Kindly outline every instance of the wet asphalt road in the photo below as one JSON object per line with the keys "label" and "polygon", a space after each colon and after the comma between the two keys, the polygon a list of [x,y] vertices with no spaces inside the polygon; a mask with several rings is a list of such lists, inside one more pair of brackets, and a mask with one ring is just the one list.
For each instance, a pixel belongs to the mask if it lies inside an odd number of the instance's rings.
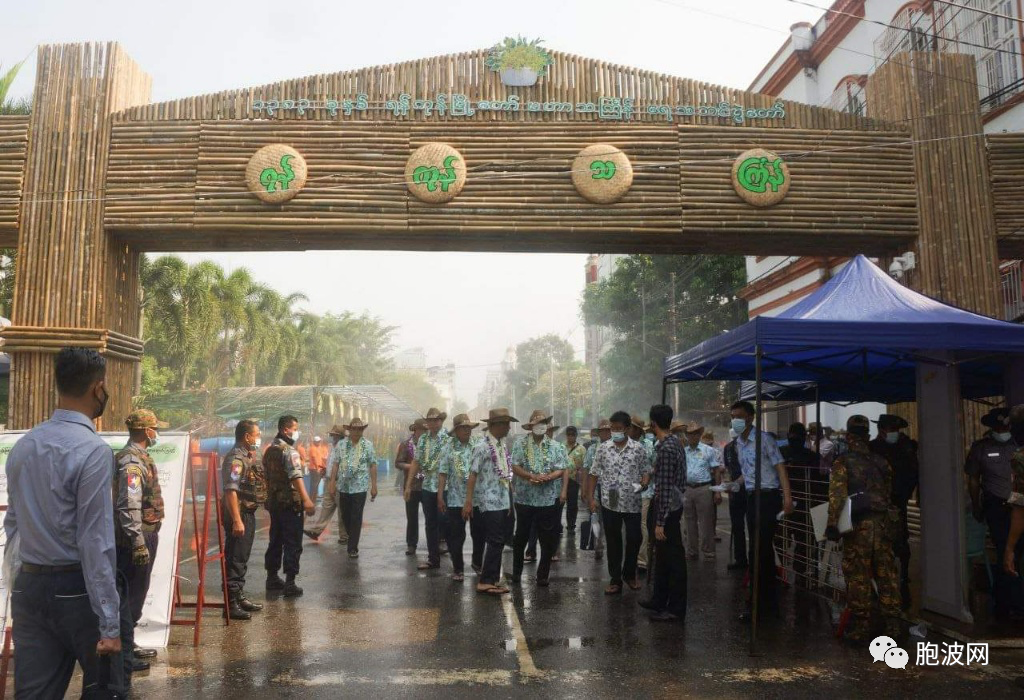
{"label": "wet asphalt road", "polygon": [[[425,574],[416,570],[417,558],[405,556],[403,502],[386,488],[375,504],[368,503],[359,560],[349,560],[332,527],[317,544],[305,539],[300,580],[306,595],[294,600],[271,599],[251,622],[234,622],[227,628],[214,610],[206,614],[201,648],[193,649],[191,627],[173,628],[170,647],[159,655],[150,672],[136,676],[136,697],[273,698],[291,697],[480,698],[482,693],[495,698],[862,697],[1023,697],[1012,678],[1024,674],[1024,651],[992,651],[989,667],[923,668],[912,665],[902,671],[871,663],[868,651],[842,645],[833,638],[826,604],[786,591],[786,620],[763,632],[760,657],[748,655],[748,629],[736,620],[742,602],[741,575],[727,571],[728,519],[719,522],[724,531],[716,562],[689,563],[689,611],[685,625],[654,625],[636,603],[642,594],[630,591],[616,597],[602,595],[608,576],[605,563],[595,561],[593,552],[578,552],[566,535],[547,590],[526,582],[520,591],[500,599],[476,594],[472,570],[463,584],[450,580],[450,561]],[[262,560],[267,532],[261,528],[253,554],[247,590],[255,600],[264,601]],[[260,512],[260,528],[267,527],[267,514]]]}

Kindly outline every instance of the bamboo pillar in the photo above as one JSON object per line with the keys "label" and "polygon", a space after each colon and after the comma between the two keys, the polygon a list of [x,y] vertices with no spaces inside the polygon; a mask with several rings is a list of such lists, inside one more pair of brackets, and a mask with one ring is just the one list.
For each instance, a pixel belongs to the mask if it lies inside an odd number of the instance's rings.
{"label": "bamboo pillar", "polygon": [[142,343],[132,336],[138,332],[138,254],[108,237],[103,228],[103,198],[108,160],[110,126],[114,112],[149,102],[151,79],[115,44],[72,44],[39,46],[33,109],[30,119],[18,241],[19,253],[12,327],[2,333],[12,358],[9,424],[14,428],[27,428],[48,417],[56,402],[52,360],[62,345],[80,345],[99,349],[108,359],[107,387],[111,397],[102,426],[119,427],[128,412],[135,382],[135,364],[141,359]]}

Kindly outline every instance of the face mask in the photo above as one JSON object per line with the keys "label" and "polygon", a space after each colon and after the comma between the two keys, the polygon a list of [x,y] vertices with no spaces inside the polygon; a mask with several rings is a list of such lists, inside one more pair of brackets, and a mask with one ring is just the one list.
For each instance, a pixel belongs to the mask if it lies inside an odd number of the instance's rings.
{"label": "face mask", "polygon": [[532,426],[532,434],[535,436],[544,436],[547,431],[547,426],[542,424]]}
{"label": "face mask", "polygon": [[885,439],[888,444],[895,444],[899,442],[900,433],[896,432],[890,432],[885,434]]}
{"label": "face mask", "polygon": [[148,434],[147,437],[149,447],[155,447],[159,442],[159,435],[154,431],[151,438]]}
{"label": "face mask", "polygon": [[99,403],[98,411],[93,415],[93,419],[99,418],[104,414],[107,404],[109,400],[109,395],[104,386],[103,391],[104,394],[102,399],[97,399]]}
{"label": "face mask", "polygon": [[739,434],[745,431],[747,424],[746,419],[736,418],[731,419],[731,426],[732,430]]}
{"label": "face mask", "polygon": [[261,447],[261,441],[258,437],[252,444],[252,448],[253,450],[257,450]]}
{"label": "face mask", "polygon": [[626,436],[624,432],[611,432],[611,438],[613,442],[620,443],[626,440]]}
{"label": "face mask", "polygon": [[299,439],[301,434],[301,431],[297,430],[295,430],[291,437],[293,441],[298,442]]}
{"label": "face mask", "polygon": [[991,434],[995,440],[1001,443],[1006,443],[1011,439],[1012,435],[1011,433],[995,433],[995,432]]}

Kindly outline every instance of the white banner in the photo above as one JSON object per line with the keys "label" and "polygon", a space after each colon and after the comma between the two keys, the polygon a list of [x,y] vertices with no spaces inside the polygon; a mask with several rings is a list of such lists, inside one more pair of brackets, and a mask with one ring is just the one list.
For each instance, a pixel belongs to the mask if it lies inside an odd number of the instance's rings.
{"label": "white banner", "polygon": [[[165,517],[159,536],[159,543],[153,569],[150,587],[136,631],[136,645],[143,647],[166,647],[169,635],[178,539],[181,527],[189,441],[188,433],[160,433],[160,443],[149,450],[157,468],[165,509]],[[6,508],[7,502],[6,460],[12,446],[26,431],[0,433],[0,504]],[[127,433],[100,433],[102,437],[116,452],[126,445],[128,437]],[[0,597],[5,615],[8,596],[7,584],[0,575]]]}

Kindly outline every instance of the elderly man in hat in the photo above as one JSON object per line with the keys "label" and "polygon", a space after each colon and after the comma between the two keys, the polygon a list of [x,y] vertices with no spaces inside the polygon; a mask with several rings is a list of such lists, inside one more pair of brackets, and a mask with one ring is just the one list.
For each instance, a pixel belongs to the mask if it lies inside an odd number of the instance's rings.
{"label": "elderly man in hat", "polygon": [[713,561],[715,557],[714,535],[715,531],[715,505],[721,502],[721,493],[711,492],[711,487],[718,482],[720,464],[715,450],[701,441],[705,428],[692,420],[684,429],[685,438],[684,453],[686,461],[686,487],[683,500],[683,507],[686,535],[686,554],[689,560],[697,560],[699,551],[705,561]]}
{"label": "elderly man in hat", "polygon": [[[410,436],[399,443],[395,459],[396,469],[400,492],[404,494],[404,489],[414,465],[416,447],[420,438],[427,430],[424,419],[418,418],[409,426]],[[412,483],[413,496],[405,501],[405,508],[407,525],[406,530],[406,556],[414,556],[418,546],[419,530],[420,493],[422,485],[422,480],[413,478]]]}
{"label": "elderly man in hat", "polygon": [[[148,450],[158,444],[158,429],[167,427],[166,423],[158,422],[152,410],[140,409],[131,413],[125,422],[129,433],[128,443],[116,455],[116,471],[113,491],[116,495],[115,512],[115,539],[118,571],[123,575],[128,587],[129,606],[134,627],[141,618],[143,606],[148,592],[162,522],[164,518],[164,505],[156,465]],[[126,664],[130,653],[134,656],[131,671],[146,671],[150,666],[144,659],[156,657],[156,650],[135,648],[124,649]],[[134,645],[133,627],[130,642]]]}
{"label": "elderly man in hat", "polygon": [[541,551],[541,555],[537,570],[537,584],[545,587],[548,583],[551,560],[556,548],[557,534],[558,503],[566,490],[562,480],[565,473],[562,449],[545,435],[552,418],[540,410],[534,410],[524,427],[531,433],[516,444],[512,452],[512,469],[515,476],[513,492],[516,515],[516,526],[513,548],[513,570],[510,578],[515,585],[521,582],[525,550],[529,539],[531,527],[536,524]]}
{"label": "elderly man in hat", "polygon": [[350,559],[356,559],[359,555],[359,544],[363,520],[363,514],[368,488],[371,502],[377,497],[377,471],[375,450],[372,442],[363,436],[368,424],[359,417],[354,417],[349,424],[343,426],[349,436],[339,442],[337,447],[332,454],[332,469],[337,475],[337,499],[340,511],[343,515],[343,528],[347,534],[347,551]]}
{"label": "elderly man in hat", "polygon": [[510,415],[506,408],[491,409],[485,422],[487,426],[486,436],[477,444],[472,453],[470,471],[466,486],[466,494],[462,512],[462,520],[480,519],[485,540],[482,568],[476,590],[480,593],[495,595],[508,594],[509,588],[500,585],[502,552],[504,548],[504,533],[506,518],[511,509],[510,485],[512,478],[512,458],[506,442],[511,423],[519,421]]}
{"label": "elderly man in hat", "polygon": [[414,465],[406,482],[405,493],[406,501],[412,500],[413,482],[416,478],[422,479],[421,492],[421,505],[424,516],[428,555],[427,561],[418,565],[419,571],[440,568],[440,514],[438,508],[438,480],[441,454],[449,436],[442,426],[447,414],[435,408],[430,408],[424,419],[428,430],[419,439],[415,453]]}
{"label": "elderly man in hat", "polygon": [[[445,535],[453,567],[453,579],[460,582],[464,580],[464,563],[463,548],[466,536],[466,521],[462,516],[462,509],[466,501],[466,486],[470,473],[473,452],[480,440],[472,435],[472,430],[480,424],[473,421],[464,413],[455,416],[450,437],[445,446],[440,461],[438,488],[438,509],[443,512],[447,511],[448,526]],[[473,547],[472,566],[479,573],[482,568],[484,547],[483,523],[470,519]]]}
{"label": "elderly man in hat", "polygon": [[[997,552],[1005,552],[1011,529],[1011,511],[1006,505],[1013,492],[1013,456],[1021,446],[1014,439],[1011,433],[1010,410],[1004,407],[991,409],[980,421],[988,430],[984,437],[972,444],[966,460],[965,471],[969,478],[969,489],[974,518],[979,522],[987,523],[990,537]],[[1023,593],[1020,578],[1008,574],[1001,566],[995,576],[993,593],[996,617],[1003,619],[1024,619]]]}
{"label": "elderly man in hat", "polygon": [[872,451],[886,459],[893,469],[892,499],[894,504],[899,510],[899,523],[893,539],[894,553],[900,563],[900,576],[901,604],[904,610],[909,609],[912,603],[909,582],[909,565],[911,553],[909,542],[908,515],[908,503],[919,483],[918,443],[901,431],[909,426],[906,420],[899,416],[890,414],[882,414],[877,421],[878,436],[869,443]]}
{"label": "elderly man in hat", "polygon": [[324,495],[320,505],[304,529],[304,534],[312,539],[317,540],[330,523],[336,510],[338,510],[339,530],[339,544],[347,544],[347,537],[343,523],[345,518],[344,512],[340,510],[336,499],[337,479],[337,472],[332,466],[334,453],[341,440],[345,438],[346,431],[342,425],[336,423],[328,433],[331,443],[331,449],[327,460],[328,480],[324,490]]}
{"label": "elderly man in hat", "polygon": [[[555,436],[560,427],[552,421],[547,428],[546,434],[547,438],[552,441],[553,446],[561,452],[561,462],[566,465],[566,472],[563,476],[563,488],[559,503],[559,511],[556,528],[555,550],[552,556],[552,562],[559,561],[558,552],[560,537],[563,531],[561,523],[561,514],[568,497],[568,452],[563,444],[556,441]],[[535,522],[531,529],[524,560],[526,562],[536,562],[537,540],[537,526]]]}

